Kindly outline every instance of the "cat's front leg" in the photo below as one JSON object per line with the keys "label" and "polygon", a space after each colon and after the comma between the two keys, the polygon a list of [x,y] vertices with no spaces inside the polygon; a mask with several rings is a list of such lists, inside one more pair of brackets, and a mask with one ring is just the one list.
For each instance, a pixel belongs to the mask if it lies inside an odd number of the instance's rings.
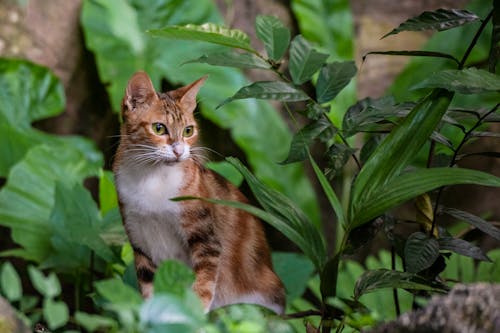
{"label": "cat's front leg", "polygon": [[153,294],[153,282],[154,274],[156,267],[150,258],[141,251],[137,249],[134,249],[134,258],[135,264],[138,283],[141,294],[143,298],[150,298]]}

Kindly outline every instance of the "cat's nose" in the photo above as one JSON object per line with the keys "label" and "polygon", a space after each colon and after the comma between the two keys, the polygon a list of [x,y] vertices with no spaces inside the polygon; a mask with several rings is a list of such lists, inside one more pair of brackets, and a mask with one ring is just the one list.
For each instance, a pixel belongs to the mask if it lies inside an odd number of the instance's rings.
{"label": "cat's nose", "polygon": [[176,157],[177,158],[178,158],[183,154],[184,150],[184,149],[183,145],[179,144],[173,144],[173,152]]}

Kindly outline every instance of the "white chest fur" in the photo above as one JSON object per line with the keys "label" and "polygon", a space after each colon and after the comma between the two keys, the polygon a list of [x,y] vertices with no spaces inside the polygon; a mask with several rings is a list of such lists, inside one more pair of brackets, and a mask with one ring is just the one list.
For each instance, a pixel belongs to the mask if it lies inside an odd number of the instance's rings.
{"label": "white chest fur", "polygon": [[180,224],[181,205],[169,199],[179,196],[183,180],[183,169],[179,166],[164,166],[145,168],[125,167],[119,169],[116,176],[118,193],[123,206],[123,212],[129,237],[134,245],[139,247],[157,264],[166,259],[178,259],[190,264],[184,236]]}

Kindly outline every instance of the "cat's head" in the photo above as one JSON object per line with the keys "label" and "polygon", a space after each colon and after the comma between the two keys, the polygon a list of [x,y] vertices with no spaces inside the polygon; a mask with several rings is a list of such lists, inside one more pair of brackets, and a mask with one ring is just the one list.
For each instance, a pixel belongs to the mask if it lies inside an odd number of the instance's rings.
{"label": "cat's head", "polygon": [[125,143],[124,153],[130,157],[145,164],[172,163],[183,161],[191,157],[191,148],[196,142],[198,138],[198,128],[193,113],[196,107],[196,96],[201,86],[207,77],[203,77],[188,85],[165,93],[157,93],[148,75],[142,71],[134,74],[128,84],[122,103],[122,116],[123,120],[122,135],[122,143]]}

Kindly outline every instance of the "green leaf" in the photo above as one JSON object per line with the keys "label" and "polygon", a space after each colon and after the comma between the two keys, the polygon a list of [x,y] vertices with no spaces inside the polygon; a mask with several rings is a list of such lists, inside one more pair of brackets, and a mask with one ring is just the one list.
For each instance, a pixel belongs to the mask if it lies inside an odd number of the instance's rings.
{"label": "green leaf", "polygon": [[20,300],[22,296],[22,289],[21,280],[13,265],[9,262],[5,262],[1,267],[0,278],[0,286],[2,291],[6,298],[11,302]]}
{"label": "green leaf", "polygon": [[308,81],[316,71],[318,71],[325,62],[328,57],[328,54],[321,53],[314,50],[307,40],[300,35],[297,35],[293,40],[290,47],[290,52],[289,69],[293,82],[298,85]]}
{"label": "green leaf", "polygon": [[310,123],[306,125],[300,130],[295,134],[290,145],[290,148],[288,156],[281,164],[285,164],[292,163],[305,160],[308,156],[309,149],[309,145],[325,131],[333,126],[330,121],[323,117],[316,121]]}
{"label": "green leaf", "polygon": [[302,90],[298,89],[292,85],[281,81],[259,81],[251,84],[240,89],[231,97],[222,102],[217,108],[219,108],[224,105],[235,100],[240,99],[254,98],[259,99],[266,99],[283,101],[288,102],[308,100],[309,98]]}
{"label": "green leaf", "polygon": [[285,286],[287,302],[290,304],[296,299],[302,296],[312,275],[314,272],[314,266],[308,258],[298,253],[286,252],[274,252],[272,255],[273,267],[275,272],[280,278]]}
{"label": "green leaf", "polygon": [[94,284],[97,292],[104,298],[110,302],[117,305],[124,305],[131,306],[138,305],[142,303],[142,298],[136,290],[129,286],[125,284],[120,280],[115,278],[104,280],[99,281]]}
{"label": "green leaf", "polygon": [[104,215],[110,211],[118,207],[118,203],[117,194],[114,181],[114,176],[112,172],[107,170],[101,170],[99,177],[99,196],[100,210],[102,215]]}
{"label": "green leaf", "polygon": [[69,311],[67,306],[65,302],[59,301],[55,301],[50,298],[45,298],[43,304],[43,315],[50,329],[54,330],[64,325],[68,322],[69,318]]}
{"label": "green leaf", "polygon": [[429,51],[417,50],[402,50],[400,51],[374,51],[366,53],[363,57],[363,61],[365,61],[368,55],[383,55],[406,56],[413,56],[426,57],[441,58],[453,60],[458,66],[461,62],[452,55],[446,53]]}
{"label": "green leaf", "polygon": [[58,296],[61,292],[61,286],[59,280],[53,271],[47,277],[38,269],[33,266],[29,266],[28,271],[31,281],[36,290],[47,298],[53,298]]}
{"label": "green leaf", "polygon": [[169,260],[162,263],[156,271],[154,277],[154,293],[166,293],[179,296],[183,296],[184,294],[191,286],[194,281],[195,277],[192,271],[184,264],[180,262],[172,260]]}
{"label": "green leaf", "polygon": [[356,149],[350,147],[344,144],[335,143],[330,146],[325,154],[326,164],[327,162],[326,171],[326,175],[332,180],[342,169],[351,157],[356,151]]}
{"label": "green leaf", "polygon": [[415,31],[430,30],[441,31],[453,28],[472,22],[479,20],[479,17],[473,13],[466,10],[448,9],[438,9],[435,11],[428,11],[424,12],[418,16],[410,19],[400,24],[398,28],[394,29],[382,37],[383,38],[393,34],[396,34],[403,31]]}
{"label": "green leaf", "polygon": [[412,89],[429,88],[441,88],[464,94],[475,94],[495,91],[500,92],[500,77],[485,70],[473,68],[467,68],[462,70],[444,70],[431,74],[428,78],[412,87]]}
{"label": "green leaf", "polygon": [[357,299],[364,294],[385,288],[400,288],[414,290],[420,290],[440,292],[444,292],[446,291],[445,287],[436,283],[432,283],[412,273],[406,272],[394,271],[386,269],[377,269],[375,270],[369,270],[363,273],[359,279],[356,282],[354,293],[354,298]]}
{"label": "green leaf", "polygon": [[[467,212],[452,208],[442,208],[441,212],[449,215],[459,220],[467,223],[477,228],[497,240],[500,240],[500,230],[487,221],[479,217],[474,215]],[[495,186],[500,186],[498,184]]]}
{"label": "green leaf", "polygon": [[473,184],[487,186],[500,186],[500,178],[486,173],[474,170],[457,168],[432,168],[430,169],[421,169],[402,174],[384,185],[361,201],[353,203],[353,210],[354,214],[351,218],[352,227],[357,227],[381,215],[386,211],[399,205],[421,194],[429,192],[442,186],[461,184]]}
{"label": "green leaf", "polygon": [[493,8],[492,23],[493,27],[492,30],[491,43],[489,55],[488,60],[488,68],[491,73],[496,73],[496,66],[499,60],[500,56],[500,3],[497,1],[493,1]]}
{"label": "green leaf", "polygon": [[406,242],[404,252],[406,271],[410,273],[417,273],[431,266],[439,256],[439,245],[437,240],[433,238],[430,238],[425,234],[421,232],[415,232],[409,236]]}
{"label": "green leaf", "polygon": [[178,25],[170,26],[160,29],[152,29],[147,32],[153,36],[175,39],[200,41],[236,48],[248,51],[257,54],[257,52],[250,45],[250,40],[247,34],[240,30],[236,29],[231,29],[212,23],[206,23],[201,25],[189,24],[182,26]]}
{"label": "green leaf", "polygon": [[483,252],[480,248],[474,245],[469,242],[462,239],[450,237],[444,237],[438,239],[439,246],[440,250],[446,250],[454,252],[458,254],[470,257],[478,260],[487,261],[491,261]]}
{"label": "green leaf", "polygon": [[86,330],[90,332],[94,332],[94,331],[106,329],[110,331],[116,330],[118,326],[117,322],[112,318],[99,315],[86,313],[85,312],[75,311],[74,318],[77,324],[81,326]]}
{"label": "green leaf", "polygon": [[263,42],[269,58],[275,61],[279,60],[283,56],[287,49],[290,41],[290,32],[279,19],[273,16],[258,15],[256,18],[255,25],[257,37]]}
{"label": "green leaf", "polygon": [[221,161],[219,162],[209,162],[205,163],[205,167],[214,171],[219,174],[225,178],[238,188],[243,181],[243,177],[236,168],[226,161]]}
{"label": "green leaf", "polygon": [[344,62],[333,62],[327,64],[321,68],[316,87],[317,99],[319,103],[325,103],[330,101],[335,98],[340,91],[347,85],[356,74],[357,70],[353,61],[346,61]]}
{"label": "green leaf", "polygon": [[374,191],[379,192],[383,186],[394,179],[409,163],[415,156],[428,139],[445,113],[452,98],[453,94],[444,90],[435,90],[414,107],[402,123],[398,126],[387,136],[373,153],[363,167],[357,177],[351,193],[351,218],[358,214],[358,207],[365,198],[375,196]]}
{"label": "green leaf", "polygon": [[339,265],[340,255],[338,252],[334,257],[328,260],[320,273],[320,287],[321,297],[323,301],[330,297],[335,297],[337,294],[337,284]]}
{"label": "green leaf", "polygon": [[267,62],[254,54],[250,53],[243,53],[228,51],[224,52],[220,52],[201,56],[202,57],[185,62],[185,64],[194,63],[206,63],[210,65],[232,67],[244,69],[251,69],[255,68],[262,69],[270,69],[271,65]]}

